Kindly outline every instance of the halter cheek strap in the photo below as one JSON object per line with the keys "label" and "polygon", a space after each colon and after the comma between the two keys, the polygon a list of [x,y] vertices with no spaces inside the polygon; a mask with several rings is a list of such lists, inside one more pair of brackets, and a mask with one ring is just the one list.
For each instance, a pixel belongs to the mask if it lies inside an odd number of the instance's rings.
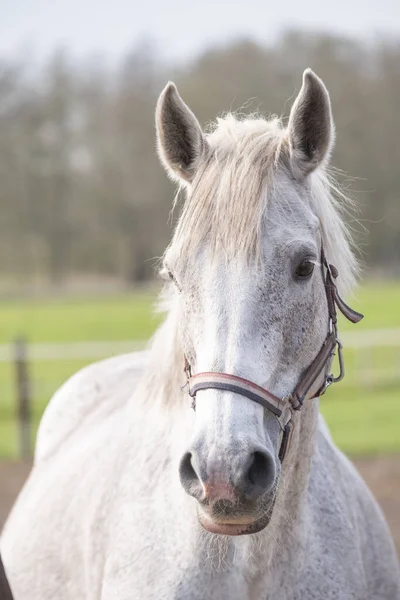
{"label": "halter cheek strap", "polygon": [[[324,282],[328,306],[329,322],[329,328],[327,336],[314,360],[304,372],[293,392],[281,398],[249,380],[230,374],[215,372],[204,372],[192,376],[190,364],[185,355],[184,359],[188,393],[192,398],[192,408],[196,409],[196,396],[199,391],[210,389],[224,390],[242,395],[264,407],[275,415],[280,425],[282,433],[279,454],[279,459],[283,460],[290,444],[291,434],[293,430],[293,416],[292,411],[300,410],[309,392],[325,368],[325,377],[322,385],[310,399],[321,396],[331,384],[340,381],[344,376],[344,365],[342,351],[342,345],[338,337],[336,306],[345,317],[353,323],[357,323],[363,318],[362,314],[355,311],[348,306],[339,295],[335,282],[339,272],[334,266],[328,263],[322,247],[321,252],[321,262],[326,271]],[[338,352],[339,366],[339,375],[328,374],[337,347]]]}

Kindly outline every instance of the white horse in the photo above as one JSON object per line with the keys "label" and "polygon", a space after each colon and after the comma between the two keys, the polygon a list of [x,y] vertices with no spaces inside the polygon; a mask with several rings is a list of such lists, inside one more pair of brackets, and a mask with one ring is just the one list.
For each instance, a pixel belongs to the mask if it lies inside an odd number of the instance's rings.
{"label": "white horse", "polygon": [[[355,469],[336,448],[312,398],[333,380],[327,375],[336,336],[335,303],[352,319],[352,313],[335,293],[333,263],[339,269],[339,287],[345,292],[355,280],[356,266],[347,233],[334,198],[335,190],[325,171],[334,136],[329,97],[322,81],[308,69],[286,127],[278,120],[225,116],[207,136],[172,84],[168,84],[159,100],[156,114],[160,157],[169,174],[185,187],[187,197],[171,244],[164,257],[167,316],[146,354],[121,356],[93,365],[78,373],[57,392],[45,412],[39,431],[34,468],[6,524],[0,546],[15,600],[400,600],[400,575],[395,549],[382,513]],[[194,397],[196,411],[191,410],[187,388]],[[184,363],[189,380],[185,390]]]}

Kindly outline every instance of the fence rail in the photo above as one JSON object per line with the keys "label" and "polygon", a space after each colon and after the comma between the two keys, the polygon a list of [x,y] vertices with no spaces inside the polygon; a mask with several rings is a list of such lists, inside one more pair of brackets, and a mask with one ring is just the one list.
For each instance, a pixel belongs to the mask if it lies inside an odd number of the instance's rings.
{"label": "fence rail", "polygon": [[[19,451],[22,458],[29,457],[31,445],[31,417],[34,394],[33,387],[36,391],[44,384],[30,377],[30,366],[42,362],[85,361],[89,362],[121,354],[143,350],[147,343],[135,341],[106,341],[63,343],[27,343],[22,340],[17,340],[11,344],[0,345],[0,363],[14,364],[16,387],[16,413],[19,425]],[[341,336],[346,352],[350,351],[351,367],[346,381],[350,385],[356,385],[364,388],[375,385],[399,383],[400,377],[400,329],[381,329],[352,332],[344,332]],[[46,389],[45,397],[50,397],[56,388]],[[43,383],[47,386],[47,379]]]}
{"label": "fence rail", "polygon": [[[75,359],[79,360],[104,358],[109,356],[143,350],[147,342],[129,341],[96,341],[92,342],[50,343],[27,343],[26,348],[28,360],[41,360],[46,361]],[[357,350],[385,347],[400,348],[400,329],[378,329],[355,332],[345,332],[340,335],[345,348]],[[0,345],[0,363],[8,363],[15,360],[15,343]]]}
{"label": "fence rail", "polygon": [[[86,360],[102,358],[118,354],[122,354],[142,350],[145,346],[145,342],[125,341],[99,341],[95,342],[49,343],[26,343],[28,359],[36,361],[68,360],[69,359]],[[15,343],[0,345],[0,363],[8,363],[14,360],[15,354]]]}

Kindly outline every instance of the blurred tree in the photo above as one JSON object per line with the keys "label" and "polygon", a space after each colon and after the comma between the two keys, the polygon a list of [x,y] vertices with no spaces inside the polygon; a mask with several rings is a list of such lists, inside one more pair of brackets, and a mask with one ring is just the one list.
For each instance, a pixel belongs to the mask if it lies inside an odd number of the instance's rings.
{"label": "blurred tree", "polygon": [[155,147],[154,110],[158,94],[168,78],[176,80],[181,93],[204,125],[226,110],[284,114],[287,118],[292,100],[300,87],[302,70],[309,65],[324,79],[330,91],[338,134],[333,163],[356,178],[353,188],[360,191],[361,219],[369,230],[367,242],[363,239],[365,259],[369,264],[396,271],[400,262],[400,159],[398,107],[400,103],[400,42],[378,41],[369,45],[332,35],[289,31],[275,45],[263,46],[249,40],[239,40],[225,47],[211,48],[182,67],[166,70],[150,43],[142,43],[132,50],[116,68],[106,69],[100,59],[78,66],[62,51],[56,52],[42,72],[37,74],[27,60],[24,65],[3,61],[0,65],[0,202],[0,266],[3,277],[28,281],[39,277],[57,284],[81,274],[115,278],[130,284],[152,278],[154,260],[168,243],[171,229],[167,223],[174,192],[158,163]]}

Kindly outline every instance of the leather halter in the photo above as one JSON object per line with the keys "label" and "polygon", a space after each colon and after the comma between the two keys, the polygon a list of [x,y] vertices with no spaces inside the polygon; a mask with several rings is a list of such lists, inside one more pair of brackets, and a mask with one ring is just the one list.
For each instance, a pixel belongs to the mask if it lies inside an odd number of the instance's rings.
{"label": "leather halter", "polygon": [[[192,408],[196,409],[196,396],[199,391],[209,389],[225,390],[239,394],[259,404],[274,414],[277,418],[281,428],[282,434],[279,453],[279,457],[282,462],[289,446],[293,425],[293,416],[292,411],[299,411],[302,407],[307,395],[325,368],[325,378],[321,387],[309,399],[320,397],[332,383],[339,382],[344,376],[344,365],[342,351],[342,344],[338,338],[336,306],[348,320],[354,323],[358,322],[363,318],[362,314],[350,308],[339,295],[335,282],[338,275],[337,268],[327,262],[323,248],[321,248],[321,258],[322,268],[327,270],[324,281],[329,314],[328,333],[316,357],[302,375],[296,387],[292,392],[281,398],[275,395],[251,381],[231,374],[215,372],[205,372],[192,375],[190,364],[185,355],[184,359],[188,393],[192,398]],[[336,347],[338,351],[339,367],[340,371],[338,376],[329,373]]]}

